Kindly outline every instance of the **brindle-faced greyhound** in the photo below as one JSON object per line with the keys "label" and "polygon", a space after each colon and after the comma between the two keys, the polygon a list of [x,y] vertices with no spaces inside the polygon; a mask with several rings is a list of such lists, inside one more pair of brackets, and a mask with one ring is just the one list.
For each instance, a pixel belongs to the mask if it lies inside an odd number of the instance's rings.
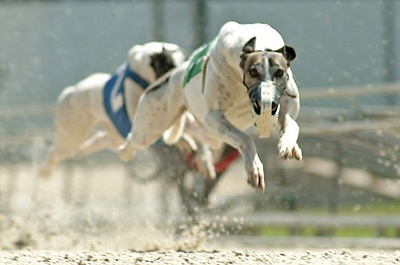
{"label": "brindle-faced greyhound", "polygon": [[[185,58],[183,50],[175,44],[162,42],[151,42],[141,45],[135,45],[128,52],[128,63],[121,65],[113,76],[106,73],[96,73],[89,76],[75,85],[65,88],[59,97],[56,106],[54,142],[48,153],[47,159],[40,172],[41,176],[50,176],[54,167],[62,160],[79,155],[88,155],[99,150],[107,148],[117,152],[119,147],[124,141],[125,136],[130,130],[132,120],[140,97],[149,84],[153,83],[158,78],[173,68],[184,62]],[[100,130],[94,131],[97,125],[101,126]]]}
{"label": "brindle-faced greyhound", "polygon": [[[238,149],[243,157],[249,184],[256,188],[265,189],[263,165],[258,157],[255,144],[251,136],[245,132],[250,128],[255,129],[261,138],[269,137],[278,122],[280,129],[280,137],[278,147],[280,156],[285,159],[289,158],[302,159],[302,154],[297,142],[300,128],[294,119],[298,116],[300,104],[298,89],[290,69],[290,63],[296,56],[294,49],[286,45],[278,32],[267,24],[248,24],[242,25],[235,22],[228,22],[221,29],[216,39],[209,44],[201,47],[193,53],[189,60],[171,72],[161,85],[153,86],[141,97],[135,117],[135,125],[130,132],[126,141],[120,148],[120,158],[127,160],[132,158],[134,150],[146,148],[164,134],[164,140],[168,143],[173,143],[178,139],[184,130],[214,148],[218,148],[224,142]],[[187,110],[193,114],[199,126],[186,126],[182,115]]]}

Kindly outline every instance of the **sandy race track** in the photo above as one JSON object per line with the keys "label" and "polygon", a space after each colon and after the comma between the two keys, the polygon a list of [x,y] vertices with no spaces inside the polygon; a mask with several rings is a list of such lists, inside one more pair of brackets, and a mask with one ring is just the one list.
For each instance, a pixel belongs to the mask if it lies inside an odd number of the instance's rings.
{"label": "sandy race track", "polygon": [[[400,264],[400,252],[393,249],[377,249],[372,246],[360,249],[337,245],[316,247],[302,244],[288,247],[265,243],[247,245],[239,240],[231,240],[230,235],[224,234],[223,221],[195,226],[181,226],[176,234],[176,226],[170,225],[168,218],[163,218],[161,222],[159,214],[165,210],[165,201],[159,197],[160,185],[154,184],[140,185],[126,181],[125,170],[121,166],[97,165],[95,172],[92,166],[72,169],[68,178],[63,177],[62,168],[50,180],[38,182],[33,175],[34,170],[31,165],[19,165],[0,168],[1,179],[0,192],[1,203],[0,222],[0,264],[75,264],[79,265],[100,264]],[[168,216],[173,216],[180,210],[176,207],[178,199],[171,192],[168,197],[169,205]],[[243,179],[236,180],[238,192],[243,192]],[[69,186],[69,202],[65,202],[66,186]],[[230,193],[235,192],[235,186],[230,184]],[[246,192],[253,191],[244,185]],[[222,190],[217,193],[222,196],[225,192]],[[72,180],[68,185],[66,179]]]}
{"label": "sandy race track", "polygon": [[77,252],[65,251],[52,252],[48,251],[34,251],[4,252],[0,253],[0,264],[77,264],[81,265],[98,264],[149,264],[162,265],[169,264],[173,265],[184,264],[278,264],[385,264],[399,264],[400,260],[400,252],[388,253],[389,252],[363,251],[351,251],[344,249],[342,250],[314,250],[310,251],[288,250],[246,251],[242,250],[228,251],[197,251],[193,252],[173,251],[140,252],[124,251],[81,251]]}

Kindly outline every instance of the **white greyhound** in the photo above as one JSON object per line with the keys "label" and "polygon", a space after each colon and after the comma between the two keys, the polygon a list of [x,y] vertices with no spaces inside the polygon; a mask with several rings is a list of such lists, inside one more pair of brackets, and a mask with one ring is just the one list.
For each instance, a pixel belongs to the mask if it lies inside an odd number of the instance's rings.
{"label": "white greyhound", "polygon": [[[130,121],[134,115],[140,97],[146,87],[168,71],[184,62],[185,58],[183,50],[175,44],[162,42],[151,42],[141,45],[135,45],[128,52],[128,63],[121,65],[113,76],[106,73],[96,73],[89,76],[75,85],[65,88],[60,95],[56,104],[55,125],[55,136],[53,145],[49,150],[47,158],[39,174],[45,177],[51,175],[54,168],[60,161],[78,155],[86,156],[96,151],[107,148],[117,152],[119,146],[124,142],[124,138],[129,131],[131,126]],[[100,125],[101,129],[96,128]]]}
{"label": "white greyhound", "polygon": [[[235,22],[228,22],[221,29],[216,39],[196,50],[188,61],[175,69],[165,79],[163,84],[151,87],[142,95],[134,120],[135,125],[130,132],[126,141],[120,148],[120,157],[125,160],[133,158],[135,149],[143,149],[154,143],[163,133],[165,142],[172,143],[179,139],[183,129],[216,149],[224,142],[238,149],[243,156],[249,184],[256,188],[265,189],[263,165],[258,157],[254,140],[245,131],[252,126],[262,138],[269,137],[278,122],[280,126],[280,139],[278,145],[279,153],[282,158],[302,158],[301,150],[298,145],[299,126],[294,120],[298,115],[300,104],[298,89],[289,66],[296,54],[293,48],[286,45],[278,32],[267,24],[239,24]],[[199,125],[195,128],[184,127],[182,115],[188,109],[195,117]]]}

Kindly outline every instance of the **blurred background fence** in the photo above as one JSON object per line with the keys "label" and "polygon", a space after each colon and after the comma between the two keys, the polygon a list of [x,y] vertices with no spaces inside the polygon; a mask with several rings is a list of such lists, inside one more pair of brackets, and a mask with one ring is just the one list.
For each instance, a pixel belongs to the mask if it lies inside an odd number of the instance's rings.
{"label": "blurred background fence", "polygon": [[[226,21],[233,20],[243,23],[261,22],[270,24],[282,34],[286,42],[297,50],[298,58],[291,64],[300,89],[302,105],[299,121],[301,132],[299,143],[303,150],[304,160],[300,162],[279,161],[277,154],[277,135],[267,141],[257,140],[259,153],[266,166],[268,192],[261,194],[255,193],[247,186],[244,175],[240,170],[230,174],[226,181],[235,181],[236,194],[222,183],[215,192],[223,209],[234,209],[244,202],[247,211],[269,212],[273,210],[297,211],[313,208],[321,209],[325,213],[337,214],[344,208],[355,214],[372,205],[381,206],[385,215],[400,215],[400,209],[400,66],[400,0],[289,0],[285,1],[267,0],[234,1],[225,0],[77,1],[0,1],[0,126],[1,198],[9,203],[17,200],[13,190],[29,184],[24,190],[37,189],[34,176],[38,164],[43,160],[45,151],[51,142],[54,104],[62,89],[94,72],[112,72],[125,60],[128,49],[134,44],[155,40],[162,40],[177,43],[185,49],[188,55],[201,43],[211,40]],[[106,161],[118,167],[123,163],[106,151],[87,159],[76,159],[74,165],[82,160],[90,161],[83,166],[92,175],[100,174],[92,170],[99,168],[99,161]],[[108,185],[118,185],[116,194],[129,194],[122,200],[128,200],[132,193],[145,195],[122,179]],[[74,185],[88,189],[96,185],[79,178]]]}

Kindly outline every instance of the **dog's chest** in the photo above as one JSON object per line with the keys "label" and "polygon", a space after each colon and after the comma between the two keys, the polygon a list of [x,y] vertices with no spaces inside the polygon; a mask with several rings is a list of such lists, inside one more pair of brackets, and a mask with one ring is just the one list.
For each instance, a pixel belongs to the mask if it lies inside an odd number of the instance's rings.
{"label": "dog's chest", "polygon": [[251,110],[250,101],[246,92],[240,87],[232,85],[224,85],[220,84],[218,91],[217,98],[221,110],[229,121],[237,127],[241,129],[248,127],[251,122],[252,117]]}

